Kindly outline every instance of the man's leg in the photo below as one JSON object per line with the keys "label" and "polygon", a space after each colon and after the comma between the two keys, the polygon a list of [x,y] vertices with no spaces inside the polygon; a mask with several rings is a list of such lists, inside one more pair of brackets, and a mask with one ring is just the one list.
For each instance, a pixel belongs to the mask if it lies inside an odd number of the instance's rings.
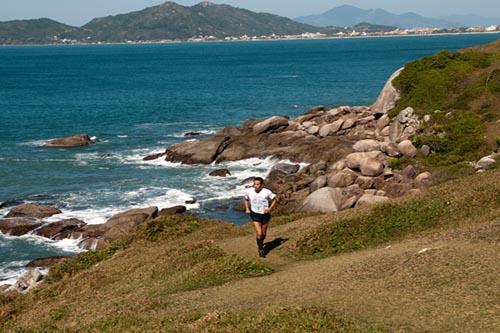
{"label": "man's leg", "polygon": [[264,240],[265,236],[263,234],[263,229],[264,225],[262,223],[253,221],[253,225],[256,233],[256,240],[259,252],[259,256],[264,256],[263,248],[264,244]]}

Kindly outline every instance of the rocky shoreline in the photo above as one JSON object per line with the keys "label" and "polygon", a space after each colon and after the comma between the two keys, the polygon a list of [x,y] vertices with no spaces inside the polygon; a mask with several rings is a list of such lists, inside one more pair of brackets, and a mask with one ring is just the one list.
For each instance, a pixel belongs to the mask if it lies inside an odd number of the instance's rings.
{"label": "rocky shoreline", "polygon": [[[215,164],[226,161],[234,161],[257,157],[264,158],[271,156],[292,161],[292,164],[282,163],[275,165],[266,176],[266,186],[278,195],[280,212],[318,212],[327,213],[384,202],[407,195],[416,195],[432,182],[432,174],[411,164],[402,169],[392,162],[394,158],[404,157],[410,160],[418,155],[428,156],[434,152],[426,145],[417,150],[410,139],[422,127],[433,120],[428,115],[420,119],[411,107],[407,107],[392,119],[386,113],[394,107],[399,95],[391,81],[399,75],[401,68],[391,76],[373,106],[339,106],[331,108],[320,106],[312,108],[305,114],[292,119],[285,116],[274,116],[264,120],[246,120],[240,128],[228,127],[213,135],[203,137],[195,141],[190,140],[169,147],[162,153],[146,156],[144,160],[164,159],[170,162],[180,162],[186,164]],[[183,205],[160,210],[156,207],[129,210],[113,216],[103,224],[91,225],[77,219],[67,219],[46,223],[44,219],[62,213],[57,208],[33,204],[21,204],[12,208],[6,216],[0,219],[0,232],[14,236],[32,234],[54,240],[75,239],[83,250],[99,249],[132,232],[141,224],[161,216],[178,214],[187,211]],[[15,285],[0,288],[9,291],[25,292],[37,284],[42,278],[42,273],[36,268],[23,275]],[[46,147],[67,148],[95,143],[87,134],[50,141]],[[67,259],[67,257],[36,259],[28,267],[47,267]],[[495,160],[495,156],[487,156],[474,165],[480,171],[487,169]],[[231,174],[231,170],[221,169],[213,171],[210,176],[224,177]],[[307,163],[302,168],[298,163]]]}

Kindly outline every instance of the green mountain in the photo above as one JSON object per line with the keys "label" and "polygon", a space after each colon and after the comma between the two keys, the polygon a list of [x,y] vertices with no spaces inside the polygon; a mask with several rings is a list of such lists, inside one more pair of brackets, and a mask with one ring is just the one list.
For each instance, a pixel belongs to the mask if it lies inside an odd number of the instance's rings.
{"label": "green mountain", "polygon": [[363,22],[353,26],[352,29],[358,32],[364,32],[368,33],[379,32],[388,32],[393,31],[397,29],[397,27],[393,26],[378,25],[365,22]]}
{"label": "green mountain", "polygon": [[49,19],[23,20],[4,22],[0,22],[0,44],[36,44],[57,43],[64,39],[75,40],[81,42],[114,42],[137,41],[182,40],[194,37],[205,36],[213,36],[219,38],[223,38],[227,36],[248,36],[299,34],[306,32],[330,31],[294,21],[290,19],[266,13],[256,13],[248,10],[205,2],[190,7],[180,5],[173,2],[165,3],[139,11],[94,19],[82,27],[73,27]]}
{"label": "green mountain", "polygon": [[0,44],[38,44],[55,43],[62,38],[73,35],[78,36],[80,32],[80,29],[45,18],[30,20],[19,20],[4,22],[0,22]]}
{"label": "green mountain", "polygon": [[191,7],[182,6],[173,2],[167,2],[161,5],[131,13],[94,19],[83,27],[91,32],[92,39],[101,41],[114,42],[133,40],[185,39],[198,36],[213,36],[218,37],[251,35],[298,34],[306,32],[315,32],[322,29],[308,25],[296,22],[290,19],[266,13],[256,13],[248,10],[232,7],[228,5],[219,5],[208,2],[202,2]]}

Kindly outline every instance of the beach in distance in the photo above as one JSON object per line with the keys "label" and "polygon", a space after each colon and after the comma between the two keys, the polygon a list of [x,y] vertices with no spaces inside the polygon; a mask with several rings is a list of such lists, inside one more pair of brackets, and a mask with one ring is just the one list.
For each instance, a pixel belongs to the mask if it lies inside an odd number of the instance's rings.
{"label": "beach in distance", "polygon": [[[143,156],[164,151],[170,145],[212,134],[225,126],[236,126],[248,119],[266,118],[272,115],[298,116],[314,105],[370,105],[375,99],[389,76],[407,62],[444,50],[450,51],[498,40],[498,34],[468,34],[382,38],[363,38],[296,41],[209,43],[188,43],[137,45],[12,46],[0,47],[0,190],[1,216],[7,213],[12,203],[31,202],[52,205],[63,211],[57,218],[78,218],[90,224],[103,223],[114,214],[132,208],[154,206],[165,208],[197,199],[186,207],[189,211],[239,224],[247,222],[247,215],[233,209],[246,188],[241,182],[252,175],[264,176],[277,161],[271,158],[226,162],[221,165],[191,166],[157,160],[143,162]],[[35,257],[72,254],[80,251],[75,241],[66,240],[55,242],[32,236],[15,237],[0,235],[0,281],[12,281],[24,271],[24,264]],[[74,149],[41,149],[41,145],[48,140],[85,132],[96,140],[96,144]],[[209,176],[210,172],[221,167],[230,169],[231,175],[223,179]],[[194,131],[198,136],[186,136]]]}

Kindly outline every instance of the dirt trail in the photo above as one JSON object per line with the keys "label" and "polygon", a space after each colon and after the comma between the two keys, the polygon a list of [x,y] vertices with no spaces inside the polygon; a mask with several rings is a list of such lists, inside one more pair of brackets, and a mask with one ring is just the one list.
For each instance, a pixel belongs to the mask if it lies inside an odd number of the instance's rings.
{"label": "dirt trail", "polygon": [[[500,268],[499,252],[500,219],[479,225],[442,233],[435,235],[407,240],[384,247],[351,253],[308,262],[292,262],[272,250],[266,261],[278,271],[268,276],[235,281],[218,287],[170,295],[162,301],[167,310],[177,309],[209,311],[245,308],[260,308],[268,306],[318,305],[330,307],[345,314],[390,327],[391,331],[430,331],[495,332],[500,326]],[[226,252],[256,259],[255,241],[252,235],[223,241],[219,244]],[[271,229],[270,237],[284,237],[301,226],[291,224]]]}

